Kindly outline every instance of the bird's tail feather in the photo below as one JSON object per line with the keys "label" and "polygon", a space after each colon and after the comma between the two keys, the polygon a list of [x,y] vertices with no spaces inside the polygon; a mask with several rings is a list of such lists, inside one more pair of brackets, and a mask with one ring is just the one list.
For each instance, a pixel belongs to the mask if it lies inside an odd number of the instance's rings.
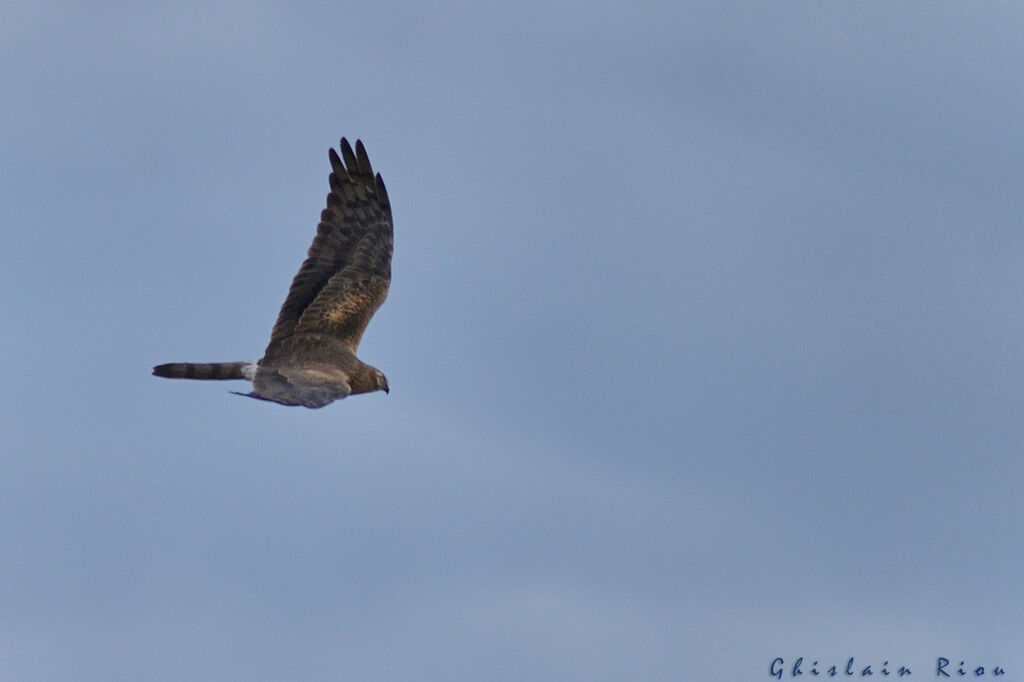
{"label": "bird's tail feather", "polygon": [[213,380],[251,379],[255,364],[247,362],[228,362],[226,363],[172,363],[159,365],[153,368],[153,375],[161,377],[180,379]]}

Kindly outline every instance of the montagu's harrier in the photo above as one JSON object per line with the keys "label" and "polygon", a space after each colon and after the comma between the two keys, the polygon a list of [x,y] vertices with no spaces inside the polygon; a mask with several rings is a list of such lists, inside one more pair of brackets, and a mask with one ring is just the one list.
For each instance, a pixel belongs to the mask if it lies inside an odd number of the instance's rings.
{"label": "montagu's harrier", "polygon": [[388,293],[393,245],[392,215],[382,176],[374,174],[363,144],[357,140],[354,152],[345,138],[341,140],[341,157],[331,148],[330,193],[308,256],[295,277],[275,325],[263,358],[256,362],[196,363],[174,363],[155,366],[152,373],[159,377],[210,380],[245,379],[253,382],[250,397],[284,404],[318,408],[349,395],[390,389],[383,373],[356,358],[356,350],[366,326]]}

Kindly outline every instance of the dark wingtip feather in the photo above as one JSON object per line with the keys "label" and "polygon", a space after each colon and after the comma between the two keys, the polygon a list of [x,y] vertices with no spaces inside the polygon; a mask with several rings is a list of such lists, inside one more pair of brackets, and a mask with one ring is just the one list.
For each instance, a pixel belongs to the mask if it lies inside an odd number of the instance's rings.
{"label": "dark wingtip feather", "polygon": [[347,172],[350,174],[354,174],[358,166],[356,156],[346,138],[341,138],[341,152]]}
{"label": "dark wingtip feather", "polygon": [[375,178],[376,182],[376,192],[381,203],[386,206],[390,206],[389,198],[387,192],[384,182],[380,173],[377,173]]}
{"label": "dark wingtip feather", "polygon": [[329,150],[329,158],[332,168],[335,172],[339,172],[344,170],[341,160],[336,151],[332,147]]}
{"label": "dark wingtip feather", "polygon": [[356,151],[358,167],[359,174],[369,177],[372,177],[373,173],[369,158],[364,146],[361,140],[356,140]]}

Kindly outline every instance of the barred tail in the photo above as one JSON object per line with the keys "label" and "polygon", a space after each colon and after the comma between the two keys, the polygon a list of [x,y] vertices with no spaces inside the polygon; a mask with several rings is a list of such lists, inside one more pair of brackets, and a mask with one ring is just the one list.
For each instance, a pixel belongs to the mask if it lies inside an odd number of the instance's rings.
{"label": "barred tail", "polygon": [[242,362],[230,362],[226,363],[172,363],[160,365],[153,368],[153,375],[160,377],[182,379],[215,380],[251,379],[255,368],[254,363]]}

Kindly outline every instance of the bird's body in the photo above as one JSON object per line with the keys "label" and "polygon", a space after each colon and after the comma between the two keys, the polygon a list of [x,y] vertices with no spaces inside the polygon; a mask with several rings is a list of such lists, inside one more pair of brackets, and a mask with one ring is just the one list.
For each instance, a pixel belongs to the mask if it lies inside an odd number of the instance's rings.
{"label": "bird's body", "polygon": [[330,194],[308,257],[295,277],[272,332],[264,357],[257,362],[203,363],[172,363],[154,367],[153,374],[168,378],[209,379],[247,379],[253,382],[253,390],[247,396],[283,404],[316,408],[352,394],[389,390],[384,374],[355,357],[361,337],[374,312],[385,300],[389,286],[393,238],[392,216],[387,193],[380,175],[374,175],[363,144],[357,140],[354,152],[344,137],[341,142],[341,157],[331,149]]}

